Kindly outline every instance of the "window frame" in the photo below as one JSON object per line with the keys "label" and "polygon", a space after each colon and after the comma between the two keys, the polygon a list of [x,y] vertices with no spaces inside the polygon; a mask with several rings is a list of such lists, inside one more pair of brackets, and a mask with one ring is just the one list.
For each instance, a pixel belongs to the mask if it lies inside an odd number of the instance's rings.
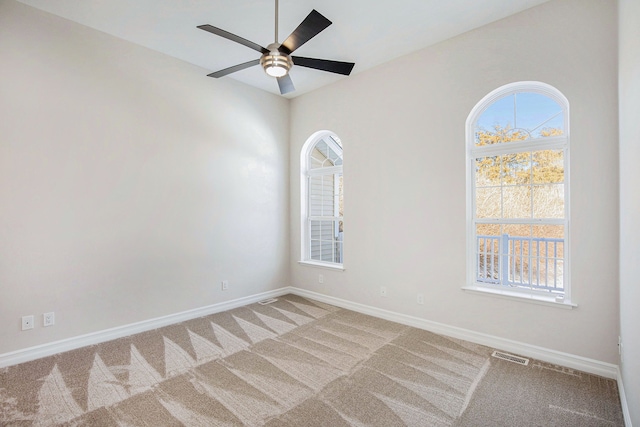
{"label": "window frame", "polygon": [[[344,259],[339,263],[317,260],[311,258],[311,233],[310,228],[311,220],[316,217],[310,217],[310,193],[309,186],[311,177],[321,175],[343,175],[343,165],[312,169],[311,166],[311,154],[318,143],[329,137],[335,141],[339,141],[335,145],[342,153],[343,149],[340,138],[333,132],[326,130],[316,132],[309,137],[301,149],[300,158],[300,183],[301,205],[300,230],[301,234],[300,247],[301,250],[299,264],[308,265],[336,270],[344,270]],[[338,218],[344,222],[344,218],[337,216],[335,213],[331,220]],[[335,191],[334,192],[334,197],[338,197]],[[335,209],[339,209],[336,203]],[[344,244],[342,250],[344,256]],[[339,185],[336,180],[335,185]]]}
{"label": "window frame", "polygon": [[[463,290],[524,301],[567,308],[572,308],[576,306],[571,300],[570,215],[570,138],[569,103],[566,97],[554,87],[542,82],[530,81],[523,81],[508,84],[495,89],[479,101],[471,111],[466,121],[465,149],[466,157],[466,206],[467,240],[466,244],[467,260],[467,278]],[[475,178],[476,158],[513,153],[542,151],[548,149],[563,150],[564,174],[564,219],[532,219],[486,218],[476,218],[476,182]],[[564,226],[563,283],[564,297],[556,297],[548,292],[531,289],[512,288],[504,285],[494,285],[477,280],[476,251],[477,238],[476,231],[477,224],[515,224],[542,225],[551,224]],[[540,94],[553,100],[562,108],[564,131],[563,136],[537,138],[505,144],[498,144],[476,147],[477,122],[488,108],[504,97],[523,92]]]}

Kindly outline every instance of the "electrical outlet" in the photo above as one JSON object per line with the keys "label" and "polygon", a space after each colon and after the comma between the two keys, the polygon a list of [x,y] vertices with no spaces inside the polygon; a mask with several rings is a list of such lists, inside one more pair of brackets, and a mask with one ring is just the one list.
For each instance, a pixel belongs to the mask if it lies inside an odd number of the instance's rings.
{"label": "electrical outlet", "polygon": [[382,297],[386,297],[387,295],[387,288],[385,286],[381,286],[380,289],[380,296]]}
{"label": "electrical outlet", "polygon": [[226,280],[223,280],[221,283],[221,288],[224,292],[224,290],[228,290],[229,284],[230,283]]}
{"label": "electrical outlet", "polygon": [[323,274],[319,274],[318,278],[318,282],[321,284],[325,283],[324,282],[324,278]]}
{"label": "electrical outlet", "polygon": [[34,317],[33,315],[29,315],[27,316],[23,316],[22,319],[22,330],[34,329]]}
{"label": "electrical outlet", "polygon": [[424,303],[424,294],[420,293],[418,294],[417,295],[417,304],[423,305]]}
{"label": "electrical outlet", "polygon": [[51,326],[55,324],[55,316],[54,312],[43,313],[43,325],[44,327]]}

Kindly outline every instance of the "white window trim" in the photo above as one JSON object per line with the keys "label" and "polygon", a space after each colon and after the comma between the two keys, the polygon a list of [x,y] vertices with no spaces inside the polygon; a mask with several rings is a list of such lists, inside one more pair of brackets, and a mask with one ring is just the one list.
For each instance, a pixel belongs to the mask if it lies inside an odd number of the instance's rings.
{"label": "white window trim", "polygon": [[[467,186],[466,197],[467,243],[466,247],[467,255],[467,280],[463,290],[472,293],[476,293],[503,298],[570,309],[578,306],[571,299],[571,286],[570,273],[571,269],[570,238],[570,164],[569,160],[570,150],[569,102],[563,94],[554,87],[544,83],[535,81],[522,81],[508,84],[496,89],[484,97],[471,111],[466,121],[465,149],[466,153],[466,172]],[[558,221],[546,221],[542,223],[556,222],[564,225],[564,253],[565,263],[568,267],[563,272],[563,285],[565,293],[564,298],[555,298],[547,293],[538,292],[531,290],[500,288],[476,281],[475,250],[476,239],[475,224],[475,184],[473,170],[476,158],[480,155],[490,155],[498,152],[502,154],[508,152],[537,151],[545,148],[564,149],[564,170],[565,218]],[[475,147],[475,123],[486,109],[500,98],[516,92],[524,92],[537,93],[552,99],[563,108],[565,136],[547,138],[543,141],[536,139],[515,143],[507,148],[491,146]],[[493,222],[490,218],[482,222]],[[501,219],[494,222],[505,222]],[[510,223],[517,222],[510,219]]]}
{"label": "white window trim", "polygon": [[333,270],[345,271],[343,264],[332,263],[324,262],[313,260],[301,260],[297,262],[301,265],[315,267],[323,268]]}
{"label": "white window trim", "polygon": [[[337,137],[335,133],[328,130],[321,130],[311,135],[302,147],[300,155],[300,199],[301,205],[300,230],[301,242],[300,247],[301,251],[299,264],[308,266],[326,268],[337,270],[344,271],[344,267],[342,263],[335,263],[310,259],[309,255],[310,251],[310,243],[309,228],[307,224],[309,219],[308,180],[309,176],[316,174],[342,173],[342,166],[329,167],[316,170],[310,170],[309,165],[309,157],[316,143],[328,136]],[[332,139],[326,141],[335,150],[342,150],[342,147],[338,147]]]}

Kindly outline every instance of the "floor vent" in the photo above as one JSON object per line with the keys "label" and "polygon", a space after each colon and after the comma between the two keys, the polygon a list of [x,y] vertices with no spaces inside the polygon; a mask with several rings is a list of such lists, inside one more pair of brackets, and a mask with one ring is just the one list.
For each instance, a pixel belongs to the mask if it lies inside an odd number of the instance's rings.
{"label": "floor vent", "polygon": [[279,300],[275,298],[270,298],[272,299],[269,299],[257,302],[260,303],[258,304],[265,305],[270,304]]}
{"label": "floor vent", "polygon": [[502,352],[496,351],[494,351],[492,355],[493,357],[525,366],[527,366],[529,362],[529,359],[524,358],[510,354]]}

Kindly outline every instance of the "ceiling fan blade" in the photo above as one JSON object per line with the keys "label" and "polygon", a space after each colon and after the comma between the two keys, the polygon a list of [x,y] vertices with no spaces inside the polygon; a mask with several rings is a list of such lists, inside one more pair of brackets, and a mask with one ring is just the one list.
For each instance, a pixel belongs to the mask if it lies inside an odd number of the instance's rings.
{"label": "ceiling fan blade", "polygon": [[210,25],[207,24],[196,27],[198,28],[211,33],[246,46],[257,51],[261,53],[268,53],[267,49],[255,43],[236,35],[226,31]]}
{"label": "ceiling fan blade", "polygon": [[314,9],[282,44],[279,49],[282,53],[290,54],[333,23]]}
{"label": "ceiling fan blade", "polygon": [[208,74],[209,77],[219,78],[238,71],[248,68],[252,66],[260,64],[260,59],[256,59],[251,61],[250,61],[227,68],[219,71]]}
{"label": "ceiling fan blade", "polygon": [[295,66],[300,66],[335,73],[349,76],[355,64],[354,63],[312,58],[293,56],[292,57]]}
{"label": "ceiling fan blade", "polygon": [[282,95],[295,91],[295,87],[294,86],[291,78],[289,74],[286,74],[286,75],[282,77],[278,77],[277,79],[280,91]]}

